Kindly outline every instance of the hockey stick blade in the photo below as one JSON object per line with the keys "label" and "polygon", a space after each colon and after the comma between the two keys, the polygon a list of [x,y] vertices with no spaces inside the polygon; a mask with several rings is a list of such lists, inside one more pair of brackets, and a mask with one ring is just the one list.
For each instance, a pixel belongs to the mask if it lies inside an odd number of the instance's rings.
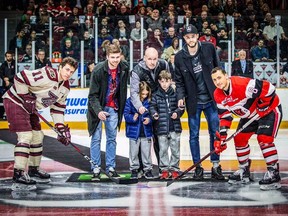
{"label": "hockey stick blade", "polygon": [[168,182],[164,181],[163,182],[159,181],[151,181],[147,183],[147,187],[152,188],[167,187]]}
{"label": "hockey stick blade", "polygon": [[215,152],[215,150],[213,150],[207,154],[196,163],[195,164],[191,166],[182,173],[179,176],[172,180],[165,182],[148,182],[147,186],[150,187],[167,187],[174,183],[176,181],[180,179],[185,175],[191,170],[197,166],[207,158]]}
{"label": "hockey stick blade", "polygon": [[212,155],[215,151],[216,150],[213,150],[207,154],[196,163],[195,164],[191,166],[182,173],[177,177],[171,181],[167,182],[167,187],[174,183],[176,181],[180,179],[185,175],[191,170],[200,164],[207,158]]}
{"label": "hockey stick blade", "polygon": [[134,184],[138,183],[138,179],[124,179],[120,177],[113,177],[106,173],[106,171],[102,168],[100,168],[101,172],[107,176],[110,180],[117,184]]}

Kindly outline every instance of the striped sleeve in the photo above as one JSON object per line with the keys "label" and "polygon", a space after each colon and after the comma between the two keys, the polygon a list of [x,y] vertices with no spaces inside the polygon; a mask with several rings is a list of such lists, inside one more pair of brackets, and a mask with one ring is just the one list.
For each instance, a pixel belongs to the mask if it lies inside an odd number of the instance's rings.
{"label": "striped sleeve", "polygon": [[229,128],[230,128],[232,123],[233,119],[232,113],[228,110],[221,104],[217,104],[218,110],[218,114],[220,121],[220,128],[224,126],[224,127]]}

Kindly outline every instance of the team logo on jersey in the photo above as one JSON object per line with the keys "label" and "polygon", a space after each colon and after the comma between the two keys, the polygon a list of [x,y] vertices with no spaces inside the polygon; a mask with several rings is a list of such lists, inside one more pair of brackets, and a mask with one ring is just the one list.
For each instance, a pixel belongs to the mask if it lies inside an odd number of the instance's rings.
{"label": "team logo on jersey", "polygon": [[46,67],[46,69],[47,73],[50,78],[55,79],[56,77],[56,75],[55,70],[49,67]]}
{"label": "team logo on jersey", "polygon": [[52,92],[50,90],[48,93],[49,97],[43,98],[41,100],[44,107],[47,107],[53,104],[57,101],[58,98],[59,97]]}
{"label": "team logo on jersey", "polygon": [[241,107],[237,109],[233,109],[232,112],[239,117],[244,118],[248,117],[250,114],[249,110],[243,107]]}
{"label": "team logo on jersey", "polygon": [[225,98],[222,102],[222,104],[232,103],[233,101],[233,103],[239,100],[237,99],[239,98],[234,98],[231,96],[229,96]]}

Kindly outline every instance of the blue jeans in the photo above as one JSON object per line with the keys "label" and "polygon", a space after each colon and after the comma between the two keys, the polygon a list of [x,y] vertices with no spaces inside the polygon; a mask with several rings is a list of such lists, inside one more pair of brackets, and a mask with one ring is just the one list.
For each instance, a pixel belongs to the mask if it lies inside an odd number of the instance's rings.
{"label": "blue jeans", "polygon": [[[210,139],[210,151],[214,150],[214,138],[215,134],[219,127],[219,120],[217,110],[212,101],[206,104],[197,104],[197,110],[195,114],[195,115],[189,117],[188,120],[190,136],[189,138],[190,148],[191,153],[194,164],[198,162],[200,159],[200,155],[199,136],[200,125],[201,115],[202,111],[203,111],[205,116],[208,123],[208,127]],[[211,154],[211,161],[214,162],[218,162],[219,160],[219,155],[215,154]]]}
{"label": "blue jeans", "polygon": [[[109,113],[110,115],[107,119],[107,120],[103,122],[105,126],[106,140],[106,169],[107,173],[110,167],[115,169],[116,163],[115,164],[116,150],[116,137],[117,133],[118,113],[114,109],[109,107],[104,107],[104,111]],[[101,167],[101,149],[102,127],[102,121],[100,121],[96,129],[96,130],[92,136],[91,141],[90,153],[92,161],[99,167]],[[91,169],[92,170],[95,168],[92,164]]]}

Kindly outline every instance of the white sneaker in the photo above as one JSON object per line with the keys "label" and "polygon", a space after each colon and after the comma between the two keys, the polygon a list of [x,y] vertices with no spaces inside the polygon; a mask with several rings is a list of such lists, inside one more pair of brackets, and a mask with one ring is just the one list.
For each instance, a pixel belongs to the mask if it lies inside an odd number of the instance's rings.
{"label": "white sneaker", "polygon": [[91,180],[94,181],[100,181],[100,175],[101,169],[99,167],[95,167],[93,170],[93,176]]}

